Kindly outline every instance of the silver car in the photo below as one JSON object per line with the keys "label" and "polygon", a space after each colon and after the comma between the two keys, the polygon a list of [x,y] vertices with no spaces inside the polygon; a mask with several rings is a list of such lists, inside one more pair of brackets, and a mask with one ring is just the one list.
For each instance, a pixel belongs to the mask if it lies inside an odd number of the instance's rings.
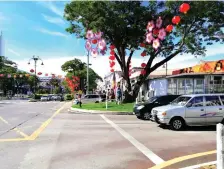
{"label": "silver car", "polygon": [[49,100],[48,96],[42,96],[40,100],[43,101],[48,101]]}
{"label": "silver car", "polygon": [[87,94],[89,95],[85,95],[81,100],[82,103],[89,103],[90,102],[97,103],[105,101],[106,96],[105,95],[93,94]]}

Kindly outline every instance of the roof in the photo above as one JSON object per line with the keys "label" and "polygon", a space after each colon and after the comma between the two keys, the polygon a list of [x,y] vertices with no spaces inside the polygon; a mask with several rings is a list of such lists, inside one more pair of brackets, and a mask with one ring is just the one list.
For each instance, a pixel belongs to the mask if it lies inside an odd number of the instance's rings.
{"label": "roof", "polygon": [[224,93],[212,93],[210,94],[195,94],[181,95],[182,96],[190,97],[201,96],[211,96],[224,95]]}

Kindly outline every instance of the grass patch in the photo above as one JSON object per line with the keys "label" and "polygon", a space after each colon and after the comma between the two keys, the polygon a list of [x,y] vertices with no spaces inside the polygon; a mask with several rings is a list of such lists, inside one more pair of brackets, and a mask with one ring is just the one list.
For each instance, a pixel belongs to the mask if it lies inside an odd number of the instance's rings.
{"label": "grass patch", "polygon": [[[106,110],[106,103],[104,102],[102,103],[90,103],[82,104],[82,108],[80,109],[93,110],[109,111],[114,111],[127,112],[131,112],[133,111],[133,107],[134,103],[127,103],[118,105],[114,102],[108,102],[108,109]],[[80,108],[79,105],[74,105],[71,107],[76,108]]]}

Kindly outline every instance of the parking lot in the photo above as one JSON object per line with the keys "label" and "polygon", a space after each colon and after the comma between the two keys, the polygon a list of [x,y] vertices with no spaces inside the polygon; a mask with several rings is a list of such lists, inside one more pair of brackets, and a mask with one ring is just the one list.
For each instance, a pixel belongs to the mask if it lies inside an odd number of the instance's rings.
{"label": "parking lot", "polygon": [[[216,157],[214,150],[216,149],[216,136],[215,127],[194,127],[188,128],[184,131],[173,131],[166,128],[162,128],[155,123],[150,121],[139,120],[133,115],[128,115],[84,114],[68,111],[70,103],[62,109],[58,109],[65,104],[58,102],[52,102],[51,104],[41,103],[32,103],[4,104],[1,108],[1,114],[3,119],[16,126],[18,130],[27,135],[26,139],[21,140],[22,136],[19,133],[12,130],[6,134],[1,135],[0,148],[0,161],[4,169],[40,169],[99,169],[132,169],[167,168],[174,169],[207,162],[214,161]],[[19,125],[18,121],[23,121],[35,113],[40,115],[32,120]],[[1,120],[0,122],[3,129],[7,130],[9,126]],[[32,109],[35,105],[39,108]],[[202,154],[197,153],[207,152]],[[16,106],[17,112],[15,110]]]}

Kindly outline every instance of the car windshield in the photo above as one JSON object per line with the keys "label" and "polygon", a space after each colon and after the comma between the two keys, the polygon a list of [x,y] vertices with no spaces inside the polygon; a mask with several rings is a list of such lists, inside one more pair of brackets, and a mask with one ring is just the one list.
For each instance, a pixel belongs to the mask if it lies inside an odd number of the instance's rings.
{"label": "car windshield", "polygon": [[191,98],[192,97],[185,96],[181,96],[179,97],[170,103],[172,105],[177,105],[184,106]]}
{"label": "car windshield", "polygon": [[158,99],[158,97],[151,97],[150,99],[145,102],[147,103],[151,103]]}

